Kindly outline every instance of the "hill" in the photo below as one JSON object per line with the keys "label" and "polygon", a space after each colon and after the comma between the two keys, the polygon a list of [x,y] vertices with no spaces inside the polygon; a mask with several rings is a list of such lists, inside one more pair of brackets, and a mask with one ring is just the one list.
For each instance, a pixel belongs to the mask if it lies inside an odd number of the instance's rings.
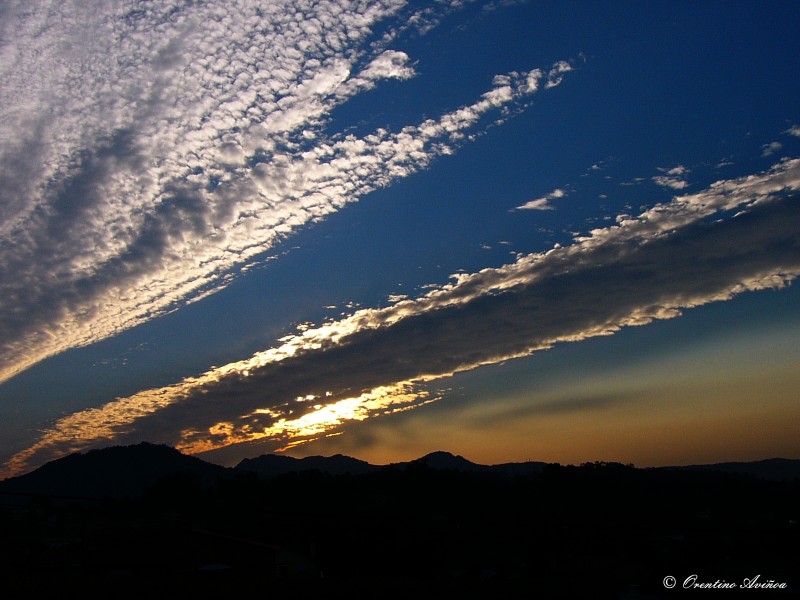
{"label": "hill", "polygon": [[[200,489],[206,489],[237,474],[251,474],[263,479],[271,479],[291,474],[314,473],[331,476],[361,476],[386,471],[426,470],[472,474],[491,474],[501,476],[534,476],[542,473],[548,463],[541,462],[507,463],[496,465],[477,464],[461,456],[442,451],[433,452],[411,461],[381,466],[339,454],[328,457],[312,456],[299,459],[281,454],[269,454],[243,460],[233,468],[222,467],[182,453],[166,445],[142,443],[136,445],[111,447],[73,454],[51,462],[30,473],[0,482],[0,491],[43,495],[103,498],[139,497],[157,485],[192,485]],[[761,461],[663,467],[645,470],[656,472],[711,472],[747,476],[770,481],[789,481],[800,479],[800,460],[776,458]]]}
{"label": "hill", "polygon": [[669,470],[696,471],[707,471],[728,473],[746,475],[762,479],[776,481],[787,481],[800,479],[800,460],[796,460],[780,458],[774,458],[759,461],[747,462],[729,462],[712,464],[671,467],[663,467]]}
{"label": "hill", "polygon": [[494,598],[663,596],[666,574],[682,580],[694,572],[706,579],[739,582],[760,572],[762,579],[786,583],[792,592],[800,588],[795,566],[800,563],[800,480],[770,477],[779,465],[782,473],[797,461],[776,461],[721,467],[637,469],[629,465],[597,462],[574,466],[534,463],[487,466],[439,451],[409,462],[379,467],[346,456],[296,458],[268,455],[228,468],[212,465],[164,446],[143,444],[92,451],[55,461],[27,475],[0,482],[0,575],[7,597],[30,597],[58,593],[60,598],[222,597],[269,592],[277,597],[476,596]]}
{"label": "hill", "polygon": [[159,482],[169,478],[181,477],[194,482],[201,487],[208,487],[221,478],[229,476],[231,470],[184,454],[169,446],[146,443],[130,446],[117,446],[73,454],[50,462],[30,473],[0,482],[0,491],[65,497],[114,498],[139,497]]}
{"label": "hill", "polygon": [[380,467],[372,465],[364,461],[338,454],[329,457],[313,456],[298,459],[285,455],[269,454],[254,458],[242,460],[235,468],[237,471],[254,473],[265,478],[272,478],[291,473],[313,472],[314,471],[331,475],[360,475],[378,470]]}

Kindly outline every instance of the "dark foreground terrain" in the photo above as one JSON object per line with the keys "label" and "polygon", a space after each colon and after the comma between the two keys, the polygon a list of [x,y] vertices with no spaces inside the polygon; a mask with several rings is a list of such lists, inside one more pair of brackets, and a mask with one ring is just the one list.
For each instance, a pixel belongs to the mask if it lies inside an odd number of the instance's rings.
{"label": "dark foreground terrain", "polygon": [[[798,597],[800,590],[800,483],[797,460],[674,469],[640,469],[618,464],[596,463],[573,467],[535,463],[484,467],[443,452],[408,463],[379,468],[344,456],[298,460],[268,456],[228,469],[185,456],[165,446],[142,445],[89,452],[56,461],[29,475],[0,482],[0,598],[230,598],[245,594],[256,598],[401,597],[571,598],[704,597]],[[760,584],[785,584],[786,588],[740,588],[744,581]],[[692,582],[717,588],[684,589],[684,582]],[[667,576],[675,577],[675,589],[664,587]]]}

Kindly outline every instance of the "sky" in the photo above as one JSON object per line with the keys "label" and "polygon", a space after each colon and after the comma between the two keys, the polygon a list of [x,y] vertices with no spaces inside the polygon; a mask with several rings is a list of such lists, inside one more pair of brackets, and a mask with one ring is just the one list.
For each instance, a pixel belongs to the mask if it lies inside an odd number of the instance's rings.
{"label": "sky", "polygon": [[165,443],[223,465],[273,451],[298,456],[342,453],[383,465],[443,449],[486,464],[532,460],[567,463],[603,460],[654,466],[800,456],[800,291],[800,39],[800,3],[733,2],[299,1],[22,1],[0,5],[0,475],[20,474],[73,451],[145,441]]}

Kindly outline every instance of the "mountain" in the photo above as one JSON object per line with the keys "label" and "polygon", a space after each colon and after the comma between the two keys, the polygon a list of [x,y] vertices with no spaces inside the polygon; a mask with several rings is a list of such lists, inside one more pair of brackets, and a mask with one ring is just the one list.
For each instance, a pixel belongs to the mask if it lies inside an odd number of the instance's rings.
{"label": "mountain", "polygon": [[364,461],[339,454],[330,457],[312,456],[298,459],[285,455],[267,454],[255,458],[243,460],[234,468],[238,471],[255,473],[263,478],[273,478],[284,474],[317,471],[321,473],[332,475],[360,475],[379,470],[380,467],[372,465]]}
{"label": "mountain", "polygon": [[750,476],[771,481],[788,481],[800,478],[800,460],[777,458],[751,462],[729,462],[713,464],[665,467],[662,469],[671,470],[694,471],[711,471]]}
{"label": "mountain", "polygon": [[169,446],[145,443],[135,445],[112,447],[74,454],[49,462],[33,472],[0,482],[0,491],[18,493],[91,498],[120,498],[141,496],[150,488],[167,478],[181,477],[202,487],[208,487],[220,479],[229,476],[230,470],[184,454]]}
{"label": "mountain", "polygon": [[385,467],[373,465],[364,461],[338,454],[330,457],[312,456],[299,459],[284,455],[269,454],[250,459],[244,459],[234,468],[238,471],[252,472],[266,478],[272,478],[283,474],[316,471],[331,475],[359,475],[378,471],[382,469],[404,470],[423,467],[434,470],[466,472],[477,472],[495,468],[474,463],[462,457],[447,452],[437,451],[408,462],[394,463]]}
{"label": "mountain", "polygon": [[[233,478],[238,473],[253,473],[263,480],[269,480],[287,473],[317,472],[333,476],[345,475],[358,476],[381,471],[410,471],[422,468],[434,471],[445,471],[469,474],[492,474],[504,476],[534,476],[544,472],[546,462],[509,463],[489,466],[474,463],[461,456],[441,451],[431,453],[412,461],[382,466],[377,466],[358,459],[338,454],[330,457],[314,456],[299,459],[284,455],[270,454],[243,460],[234,468],[222,467],[182,453],[165,445],[141,443],[136,445],[111,447],[72,455],[53,461],[30,473],[0,482],[0,493],[25,494],[90,498],[111,498],[142,497],[148,493],[163,496],[179,493],[188,494],[210,488],[219,482]],[[640,471],[658,472],[677,471],[689,472],[708,471],[741,475],[775,481],[789,481],[800,478],[800,460],[774,458],[755,462],[740,462],[645,469]]]}
{"label": "mountain", "polygon": [[548,463],[535,461],[528,461],[521,463],[504,463],[488,467],[495,473],[500,473],[507,476],[527,476],[540,474]]}
{"label": "mountain", "polygon": [[522,463],[505,463],[494,465],[486,465],[475,463],[461,456],[442,451],[436,451],[414,460],[402,463],[394,463],[388,467],[400,470],[414,469],[422,467],[436,471],[450,471],[464,473],[488,473],[506,476],[528,476],[540,473],[547,463],[531,461]]}
{"label": "mountain", "polygon": [[469,472],[480,472],[492,468],[482,465],[476,464],[461,456],[442,451],[436,451],[414,460],[407,463],[399,463],[398,466],[402,466],[406,468],[413,467],[426,467],[433,470],[446,471]]}
{"label": "mountain", "polygon": [[[768,565],[762,576],[798,589],[797,565],[800,560],[800,480],[766,482],[741,471],[776,477],[800,465],[800,461],[777,460],[677,468],[638,468],[617,463],[594,462],[577,466],[531,463],[486,466],[446,452],[435,452],[411,461],[382,467],[344,456],[296,458],[272,454],[244,461],[236,468],[218,467],[165,446],[143,444],[92,451],[57,460],[29,474],[0,482],[0,579],[18,586],[20,593],[9,597],[44,597],[58,593],[60,598],[224,597],[273,591],[275,596],[304,598],[414,594],[424,587],[444,597],[459,595],[504,598],[529,597],[532,589],[546,597],[626,597],[625,592],[640,592],[645,597],[663,597],[665,572],[681,581],[690,573],[708,573],[730,582],[753,576],[753,565]],[[306,471],[331,476],[279,477],[275,474]]]}

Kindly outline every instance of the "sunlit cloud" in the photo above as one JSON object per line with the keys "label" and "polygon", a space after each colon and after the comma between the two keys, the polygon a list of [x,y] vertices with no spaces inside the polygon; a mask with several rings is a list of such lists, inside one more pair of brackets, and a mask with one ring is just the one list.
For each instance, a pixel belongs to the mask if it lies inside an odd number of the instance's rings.
{"label": "sunlit cloud", "polygon": [[747,291],[785,288],[800,272],[800,202],[800,159],[781,161],[767,172],[717,182],[699,192],[676,197],[634,216],[619,216],[615,225],[591,231],[546,252],[519,256],[511,265],[454,275],[450,284],[434,286],[417,299],[401,299],[386,308],[363,308],[339,320],[302,328],[265,351],[159,390],[150,390],[60,419],[35,445],[14,456],[6,466],[8,472],[21,471],[68,452],[110,442],[161,441],[195,452],[261,439],[271,441],[276,450],[344,426],[352,419],[361,420],[434,400],[416,386],[477,367],[527,355],[559,343],[615,333],[622,328],[676,317],[685,309],[728,299]]}
{"label": "sunlit cloud", "polygon": [[[390,386],[381,386],[356,396],[328,403],[313,396],[296,401],[312,401],[312,410],[293,417],[293,409],[283,413],[273,409],[257,409],[249,416],[255,420],[261,415],[266,415],[275,421],[270,426],[262,427],[242,426],[238,423],[230,422],[217,423],[206,431],[184,431],[177,448],[188,453],[198,453],[213,450],[236,443],[246,443],[266,439],[271,441],[276,452],[315,440],[330,433],[349,421],[362,421],[370,417],[392,414],[419,407],[437,400],[427,390],[418,390],[412,382],[401,382]],[[324,403],[314,403],[317,399]]]}
{"label": "sunlit cloud", "polygon": [[428,166],[438,156],[451,153],[510,110],[522,110],[536,91],[557,85],[572,68],[569,63],[496,77],[478,98],[436,118],[422,118],[391,131],[380,128],[361,136],[327,131],[332,110],[387,79],[406,80],[416,76],[412,57],[390,46],[405,32],[431,29],[451,7],[440,5],[422,11],[395,0],[365,3],[347,1],[251,3],[241,0],[220,5],[160,3],[133,11],[113,5],[88,8],[79,2],[9,8],[0,62],[4,84],[0,93],[0,178],[4,183],[0,214],[0,382],[54,354],[106,338],[220,290],[270,248],[305,225],[319,221],[374,190]]}
{"label": "sunlit cloud", "polygon": [[559,199],[566,196],[566,192],[560,188],[556,188],[556,189],[540,198],[529,201],[522,205],[515,208],[514,210],[555,210],[551,203],[552,200]]}
{"label": "sunlit cloud", "polygon": [[689,174],[689,169],[682,165],[670,168],[658,168],[665,175],[656,176],[652,178],[653,182],[660,186],[670,188],[676,190],[682,190],[689,186],[685,178]]}
{"label": "sunlit cloud", "polygon": [[777,141],[774,141],[770,143],[762,146],[762,150],[761,157],[768,157],[783,149],[783,144]]}

